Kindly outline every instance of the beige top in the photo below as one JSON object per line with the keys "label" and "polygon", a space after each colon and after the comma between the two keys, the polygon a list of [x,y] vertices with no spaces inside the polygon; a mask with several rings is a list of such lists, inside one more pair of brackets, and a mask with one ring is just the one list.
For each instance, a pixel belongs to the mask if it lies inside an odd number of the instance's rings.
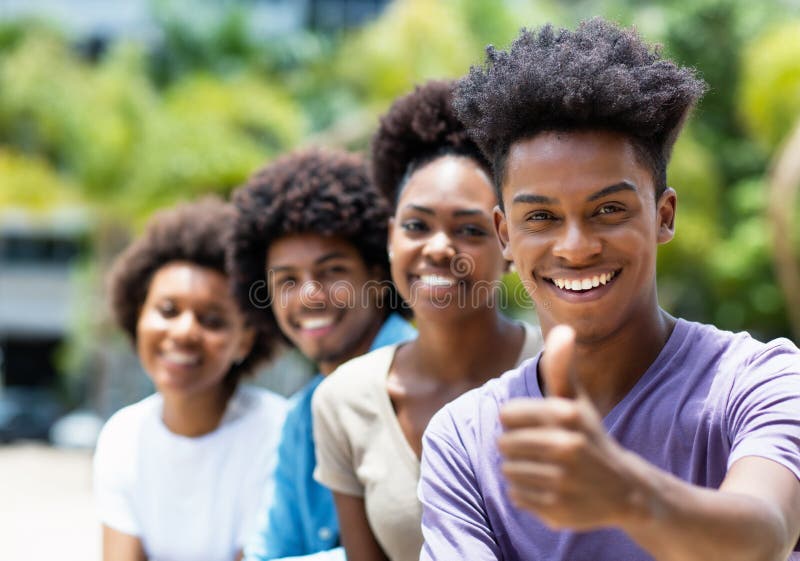
{"label": "beige top", "polygon": [[[419,479],[419,461],[401,429],[387,391],[387,379],[398,345],[391,345],[374,351],[345,363],[320,384],[313,398],[314,433],[317,461],[314,478],[335,492],[364,498],[367,518],[375,537],[391,561],[418,561],[423,541],[421,530],[421,506],[417,498],[417,486]],[[542,348],[543,342],[539,328],[525,324],[526,336],[517,364],[535,355]]]}

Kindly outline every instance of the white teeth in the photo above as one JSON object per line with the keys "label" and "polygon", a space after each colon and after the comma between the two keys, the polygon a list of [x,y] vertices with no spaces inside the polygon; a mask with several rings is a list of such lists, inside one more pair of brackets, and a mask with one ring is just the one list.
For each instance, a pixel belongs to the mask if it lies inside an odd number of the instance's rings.
{"label": "white teeth", "polygon": [[577,279],[563,279],[553,278],[553,282],[558,288],[573,291],[585,291],[602,285],[606,285],[615,275],[615,272],[603,273],[599,275],[595,275],[591,278]]}
{"label": "white teeth", "polygon": [[195,364],[200,361],[198,355],[194,354],[190,354],[178,352],[168,352],[163,355],[165,359],[176,364],[185,365],[191,365]]}
{"label": "white teeth", "polygon": [[434,287],[453,287],[456,283],[455,279],[440,276],[436,275],[420,275],[420,281],[429,286]]}
{"label": "white teeth", "polygon": [[334,317],[325,317],[323,318],[309,318],[303,319],[298,322],[301,328],[309,330],[318,329],[330,326],[334,323]]}

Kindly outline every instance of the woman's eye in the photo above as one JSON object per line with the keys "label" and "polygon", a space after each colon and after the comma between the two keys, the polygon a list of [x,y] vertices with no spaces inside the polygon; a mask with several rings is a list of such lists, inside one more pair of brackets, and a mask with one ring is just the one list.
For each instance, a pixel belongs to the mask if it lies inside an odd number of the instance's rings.
{"label": "woman's eye", "polygon": [[206,314],[200,317],[201,324],[207,328],[213,330],[218,330],[223,328],[228,324],[223,316],[216,314]]}
{"label": "woman's eye", "polygon": [[401,228],[408,232],[421,232],[427,230],[427,226],[424,222],[414,219],[416,220],[408,220],[401,223]]}
{"label": "woman's eye", "polygon": [[475,237],[481,237],[487,235],[487,231],[483,228],[473,225],[466,225],[460,228],[460,232],[468,236]]}
{"label": "woman's eye", "polygon": [[166,318],[173,317],[177,314],[177,309],[173,302],[168,301],[164,301],[159,303],[156,307],[161,316]]}
{"label": "woman's eye", "polygon": [[599,215],[607,215],[622,211],[622,209],[619,205],[615,204],[607,204],[602,206],[595,212]]}

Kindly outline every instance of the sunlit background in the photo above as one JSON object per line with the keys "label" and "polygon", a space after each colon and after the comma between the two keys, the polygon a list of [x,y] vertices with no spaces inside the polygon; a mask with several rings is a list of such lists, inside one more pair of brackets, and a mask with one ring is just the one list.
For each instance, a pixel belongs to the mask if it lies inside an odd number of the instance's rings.
{"label": "sunlit background", "polygon": [[[597,14],[637,28],[646,39],[660,43],[667,57],[697,68],[711,87],[676,147],[668,178],[679,194],[677,237],[660,253],[659,286],[662,305],[673,314],[735,330],[746,329],[762,339],[784,336],[800,340],[800,230],[797,199],[800,165],[800,0],[665,0],[661,2],[570,0],[359,0],[0,0],[0,441],[53,440],[61,446],[91,446],[93,428],[117,409],[151,390],[126,342],[108,320],[103,281],[108,265],[155,209],[207,192],[228,193],[254,169],[284,151],[312,143],[364,149],[380,115],[397,96],[430,77],[457,77],[482,60],[485,45],[506,46],[521,27],[552,23],[568,26]],[[309,366],[290,356],[258,379],[287,395],[303,381]],[[18,487],[4,467],[28,465],[12,458],[13,447],[0,450],[0,511],[15,512],[2,493]],[[12,523],[0,517],[0,559],[40,559],[30,551],[9,556],[2,536]],[[75,559],[90,561],[98,552],[93,532],[78,547]],[[78,464],[78,484],[88,489],[85,452],[65,456]],[[68,482],[43,494],[42,507],[52,509],[46,500],[74,494]]]}

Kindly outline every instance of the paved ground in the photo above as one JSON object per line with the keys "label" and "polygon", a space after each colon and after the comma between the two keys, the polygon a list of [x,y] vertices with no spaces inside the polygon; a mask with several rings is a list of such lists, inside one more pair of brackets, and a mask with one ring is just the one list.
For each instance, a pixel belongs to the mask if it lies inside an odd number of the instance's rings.
{"label": "paved ground", "polygon": [[100,561],[100,526],[96,523],[91,494],[91,453],[85,451],[61,450],[40,444],[27,443],[0,446],[0,561]]}

